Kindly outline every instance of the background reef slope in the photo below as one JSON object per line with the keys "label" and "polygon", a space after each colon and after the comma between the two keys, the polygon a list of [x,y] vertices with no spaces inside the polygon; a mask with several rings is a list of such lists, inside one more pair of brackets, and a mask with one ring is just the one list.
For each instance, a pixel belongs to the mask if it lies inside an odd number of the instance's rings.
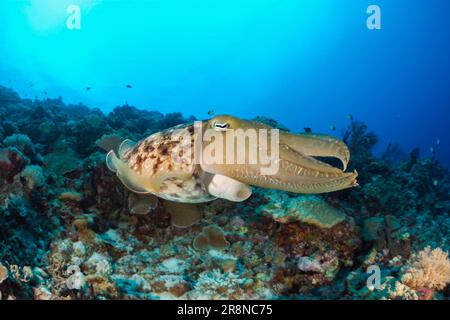
{"label": "background reef slope", "polygon": [[[144,111],[128,105],[117,107],[109,114],[81,105],[65,105],[61,99],[34,100],[22,99],[10,89],[0,86],[0,298],[5,299],[151,299],[177,298],[240,299],[246,298],[288,299],[447,299],[449,295],[450,263],[448,258],[450,222],[450,175],[434,158],[421,158],[419,149],[403,155],[391,145],[381,158],[373,157],[372,150],[378,138],[361,122],[351,120],[343,136],[352,153],[351,167],[360,173],[360,187],[321,196],[308,196],[270,190],[255,189],[254,195],[246,202],[237,204],[219,200],[189,208],[177,207],[170,210],[197,210],[204,218],[191,228],[180,229],[171,225],[169,209],[162,200],[154,210],[142,199],[129,192],[104,165],[104,152],[98,147],[122,138],[138,140],[154,132],[193,120],[178,113],[164,115],[156,111]],[[375,265],[381,269],[380,287],[367,287],[367,267]],[[282,128],[275,120],[258,118]]]}

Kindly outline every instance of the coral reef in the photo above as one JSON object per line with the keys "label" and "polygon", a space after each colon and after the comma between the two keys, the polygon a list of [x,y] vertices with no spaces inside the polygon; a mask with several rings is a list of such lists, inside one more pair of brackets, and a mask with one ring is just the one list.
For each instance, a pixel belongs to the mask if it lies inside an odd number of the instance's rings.
{"label": "coral reef", "polygon": [[[450,173],[434,159],[422,158],[416,149],[407,156],[393,144],[380,159],[371,152],[378,139],[362,122],[352,121],[343,136],[352,153],[350,168],[358,170],[360,187],[320,196],[312,196],[255,188],[251,197],[242,204],[219,200],[197,205],[175,204],[132,193],[104,165],[105,150],[114,149],[125,137],[136,141],[151,133],[192,120],[177,113],[164,115],[156,111],[144,111],[128,105],[117,107],[109,115],[82,105],[65,105],[61,99],[32,100],[22,99],[12,90],[0,86],[0,299],[325,299],[448,299],[449,290]],[[368,269],[379,267],[379,285],[368,285]],[[258,116],[259,121],[287,130],[274,120]]]}
{"label": "coral reef", "polygon": [[331,228],[345,220],[346,216],[344,213],[325,202],[320,196],[310,195],[305,195],[294,197],[288,197],[286,193],[274,191],[268,191],[267,193],[271,195],[270,199],[268,203],[258,208],[258,213],[269,216],[274,220],[283,223],[297,221],[317,226],[317,227],[326,229]]}

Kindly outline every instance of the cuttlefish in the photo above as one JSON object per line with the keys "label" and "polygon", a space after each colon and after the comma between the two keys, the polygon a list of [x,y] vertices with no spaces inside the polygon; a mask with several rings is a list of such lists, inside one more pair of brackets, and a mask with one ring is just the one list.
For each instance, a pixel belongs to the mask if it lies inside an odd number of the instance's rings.
{"label": "cuttlefish", "polygon": [[[211,141],[200,139],[200,146],[204,151],[217,137],[225,139],[230,130],[243,129],[267,130],[269,137],[274,128],[260,122],[243,120],[229,115],[221,115],[200,123],[200,136],[194,124],[182,125],[153,134],[137,143],[125,139],[116,151],[111,150],[107,153],[106,162],[109,169],[115,172],[120,180],[127,188],[136,193],[154,196],[177,203],[201,203],[220,198],[238,202],[246,200],[252,193],[251,186],[282,190],[297,193],[315,194],[335,191],[357,186],[357,172],[345,172],[350,158],[350,152],[345,143],[331,136],[311,134],[295,134],[279,130],[277,137],[278,158],[273,160],[277,162],[277,171],[269,175],[262,174],[263,163],[240,163],[193,161],[198,145],[195,140],[208,130],[213,130],[216,138]],[[342,164],[342,168],[335,167],[314,157],[337,158]],[[274,148],[272,144],[255,142],[256,148],[269,154]],[[250,147],[249,143],[243,144],[234,143],[230,145],[242,149],[234,150],[238,154],[246,154]]]}

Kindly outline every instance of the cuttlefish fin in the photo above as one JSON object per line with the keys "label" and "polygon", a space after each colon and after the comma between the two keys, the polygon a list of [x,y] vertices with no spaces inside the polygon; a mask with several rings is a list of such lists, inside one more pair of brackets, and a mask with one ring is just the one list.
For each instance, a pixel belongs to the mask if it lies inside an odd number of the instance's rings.
{"label": "cuttlefish fin", "polygon": [[195,204],[181,203],[165,200],[164,202],[164,206],[167,211],[171,216],[171,221],[173,226],[180,228],[184,228],[189,227],[193,225],[198,222],[201,218],[201,214],[199,209]]}
{"label": "cuttlefish fin", "polygon": [[347,168],[347,166],[350,159],[350,153],[347,145],[343,142],[331,136],[326,135],[308,134],[294,134],[280,131],[280,144],[284,144],[290,147],[290,148],[307,156],[328,157],[334,157],[339,159],[342,163],[344,172]]}
{"label": "cuttlefish fin", "polygon": [[106,156],[106,164],[109,170],[115,172],[117,176],[124,185],[130,190],[136,193],[143,194],[151,193],[152,192],[145,187],[148,182],[144,181],[143,177],[134,171],[129,168],[124,161],[118,158],[113,150],[110,150]]}
{"label": "cuttlefish fin", "polygon": [[126,152],[134,148],[136,144],[137,143],[129,139],[124,139],[126,140],[123,140],[118,149],[118,155],[120,159],[123,159]]}

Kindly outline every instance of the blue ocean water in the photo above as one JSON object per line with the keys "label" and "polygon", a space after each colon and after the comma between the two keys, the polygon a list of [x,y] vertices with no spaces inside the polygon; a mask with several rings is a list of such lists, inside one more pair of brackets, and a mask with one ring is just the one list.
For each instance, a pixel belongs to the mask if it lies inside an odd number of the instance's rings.
{"label": "blue ocean water", "polygon": [[[450,166],[450,129],[448,125],[450,112],[450,2],[445,0],[370,0],[320,0],[286,1],[278,0],[241,1],[150,0],[146,1],[102,0],[7,0],[0,2],[0,84],[11,87],[23,96],[44,98],[44,91],[51,97],[63,96],[65,102],[76,103],[81,102],[92,107],[98,107],[107,112],[117,105],[125,103],[165,113],[177,111],[200,118],[208,118],[208,110],[250,118],[260,115],[271,117],[298,132],[310,126],[314,131],[338,135],[348,122],[348,115],[365,122],[380,136],[379,153],[389,143],[400,143],[407,152],[418,145],[424,156],[429,156],[431,146],[436,150],[436,156],[444,163]],[[381,30],[369,30],[366,25],[368,6],[373,4],[381,8]],[[81,9],[81,30],[71,30],[65,25],[69,15],[65,11],[73,3]]]}

